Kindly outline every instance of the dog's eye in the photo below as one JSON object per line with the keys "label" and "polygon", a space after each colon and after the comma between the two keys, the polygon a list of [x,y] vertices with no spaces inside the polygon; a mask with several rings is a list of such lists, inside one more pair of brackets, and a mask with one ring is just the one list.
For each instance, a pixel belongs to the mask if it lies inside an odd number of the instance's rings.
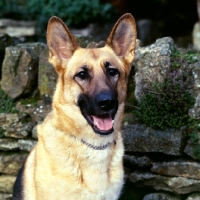
{"label": "dog's eye", "polygon": [[113,68],[107,68],[107,74],[110,76],[115,76],[119,74],[119,71],[117,69]]}
{"label": "dog's eye", "polygon": [[76,74],[76,78],[77,77],[83,80],[88,78],[88,73],[85,71],[80,71],[80,72]]}
{"label": "dog's eye", "polygon": [[107,61],[106,62],[105,60],[104,65],[106,69],[107,75],[111,76],[115,76],[119,74],[119,73],[118,69],[112,67],[112,64]]}

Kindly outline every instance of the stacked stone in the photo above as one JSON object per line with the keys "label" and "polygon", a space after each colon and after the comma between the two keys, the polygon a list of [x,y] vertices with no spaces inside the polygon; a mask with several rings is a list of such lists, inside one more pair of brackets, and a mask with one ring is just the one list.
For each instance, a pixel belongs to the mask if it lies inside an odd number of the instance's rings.
{"label": "stacked stone", "polygon": [[[46,115],[51,109],[50,102],[55,89],[57,75],[52,67],[48,62],[48,50],[46,45],[41,43],[22,44],[10,43],[5,51],[5,55],[1,70],[2,74],[1,83],[1,87],[9,96],[17,101],[17,109],[19,113],[10,114],[8,113],[0,113],[0,130],[3,130],[3,136],[0,140],[0,200],[11,200],[12,192],[12,187],[19,169],[22,165],[30,151],[37,142],[37,135],[36,128],[37,124],[41,123]],[[125,198],[126,193],[133,194],[125,188],[122,199],[134,199],[155,200],[159,199],[176,200],[182,199],[193,200],[200,199],[200,163],[198,158],[194,156],[194,150],[198,144],[194,145],[189,136],[190,132],[186,127],[182,127],[180,130],[168,129],[161,131],[157,131],[145,126],[126,119],[131,117],[125,114],[125,121],[123,127],[125,150],[124,163],[126,171],[126,180],[130,189],[134,194]],[[136,71],[134,78],[135,86],[135,95],[138,101],[145,92],[144,88],[149,86],[150,82],[162,81],[170,65],[171,48],[174,44],[172,38],[163,38],[158,40],[150,46],[146,47],[138,47],[136,50],[136,59],[134,63]],[[200,93],[199,86],[200,78],[199,61],[193,67],[191,76],[188,77],[188,88],[193,90],[194,95],[198,98]],[[39,90],[40,100],[37,104],[31,103],[23,103],[22,98],[36,94]],[[196,97],[196,102],[194,107],[190,112],[191,116],[199,117],[200,101]],[[143,192],[139,199],[135,196],[141,187]],[[1,37],[9,37],[5,35]]]}

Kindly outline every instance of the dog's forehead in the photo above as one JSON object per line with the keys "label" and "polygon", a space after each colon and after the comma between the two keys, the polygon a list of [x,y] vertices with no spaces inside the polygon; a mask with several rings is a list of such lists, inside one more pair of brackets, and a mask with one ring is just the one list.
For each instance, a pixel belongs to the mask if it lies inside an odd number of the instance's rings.
{"label": "dog's forehead", "polygon": [[121,61],[112,50],[111,48],[107,47],[102,47],[104,48],[100,48],[88,49],[78,48],[74,53],[70,61],[70,63],[77,66],[77,65],[81,66],[79,65],[98,65],[105,61],[107,61],[112,63],[115,65],[121,67],[119,66],[123,64],[122,63]]}

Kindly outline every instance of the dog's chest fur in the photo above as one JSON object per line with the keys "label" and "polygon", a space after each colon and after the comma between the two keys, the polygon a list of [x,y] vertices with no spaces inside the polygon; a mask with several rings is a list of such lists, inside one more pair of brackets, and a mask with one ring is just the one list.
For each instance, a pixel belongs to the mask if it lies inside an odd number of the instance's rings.
{"label": "dog's chest fur", "polygon": [[[41,199],[44,200],[57,199],[61,200],[72,199],[70,200],[78,199],[91,200],[95,199],[104,200],[116,199],[120,192],[123,182],[123,170],[121,162],[121,158],[123,154],[123,147],[121,138],[118,138],[117,142],[110,145],[107,149],[101,150],[96,150],[89,147],[72,137],[70,138],[62,139],[63,133],[59,136],[55,137],[50,134],[46,133],[45,138],[48,137],[48,144],[43,137],[45,128],[44,126],[36,148],[32,152],[31,160],[36,160],[35,165],[35,184],[30,187],[43,188],[36,191],[37,200]],[[30,200],[34,199],[31,193],[26,193],[26,199]],[[26,184],[31,185],[31,180],[28,178]],[[49,141],[52,141],[51,146],[48,145]],[[37,129],[40,135],[40,128]],[[47,157],[49,158],[46,160],[42,158]],[[60,139],[63,141],[61,146]],[[74,143],[70,142],[74,139]],[[61,152],[58,156],[57,152]],[[48,131],[50,130],[48,126]],[[43,193],[48,190],[48,192]],[[30,175],[26,174],[30,177]],[[59,185],[59,187],[55,186]]]}

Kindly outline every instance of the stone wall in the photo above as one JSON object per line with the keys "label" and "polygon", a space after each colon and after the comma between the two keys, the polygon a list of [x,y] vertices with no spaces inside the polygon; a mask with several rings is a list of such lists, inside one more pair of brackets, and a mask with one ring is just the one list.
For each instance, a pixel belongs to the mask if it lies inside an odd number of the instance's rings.
{"label": "stone wall", "polygon": [[[12,38],[6,35],[1,35],[0,42],[4,37],[12,41],[2,44],[0,54],[5,54],[1,68],[1,88],[12,98],[17,102],[16,107],[19,113],[0,113],[0,199],[11,199],[12,193],[12,189],[18,170],[22,165],[30,151],[37,141],[36,125],[42,122],[44,118],[51,108],[51,100],[55,87],[57,76],[53,68],[48,62],[48,50],[46,44],[41,43],[21,44],[14,43]],[[200,199],[200,163],[198,158],[194,156],[194,150],[198,144],[194,144],[189,136],[190,132],[187,127],[183,127],[179,130],[172,129],[168,129],[161,131],[157,131],[135,122],[133,116],[129,114],[125,114],[123,127],[125,150],[124,163],[126,174],[126,184],[122,195],[121,200],[129,199],[140,200],[156,200],[160,199],[173,200],[185,199],[190,200],[195,200]],[[137,47],[134,65],[136,72],[132,79],[136,86],[135,91],[135,96],[139,101],[144,92],[144,87],[148,87],[149,81],[161,81],[170,65],[171,48],[174,44],[172,38],[163,38],[158,40],[149,47]],[[193,73],[186,79],[188,88],[192,91],[196,98],[195,106],[189,111],[192,116],[199,117],[199,105],[198,100],[199,95],[200,70],[198,61],[195,65],[191,67]],[[82,40],[84,47],[89,40]]]}

